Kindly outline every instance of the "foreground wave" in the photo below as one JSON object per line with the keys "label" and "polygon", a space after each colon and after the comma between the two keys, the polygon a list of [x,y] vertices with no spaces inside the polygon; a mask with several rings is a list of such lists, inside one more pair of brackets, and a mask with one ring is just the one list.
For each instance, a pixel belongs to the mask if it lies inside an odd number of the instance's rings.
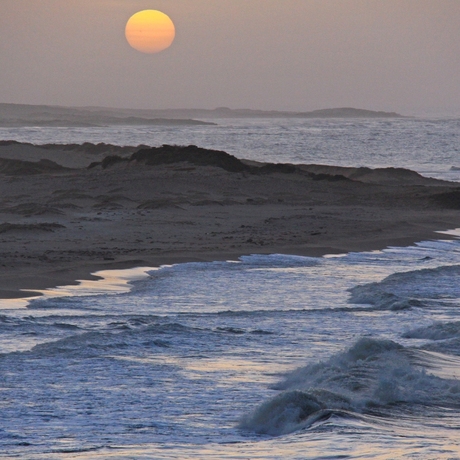
{"label": "foreground wave", "polygon": [[244,418],[239,426],[262,434],[281,435],[308,427],[329,414],[342,411],[388,415],[388,411],[382,410],[395,405],[407,405],[408,411],[414,411],[414,405],[433,406],[458,410],[460,406],[460,381],[456,379],[444,379],[428,372],[426,366],[421,366],[421,355],[393,341],[362,338],[350,349],[327,360],[301,368],[287,375],[285,379],[273,388],[284,391],[263,404],[252,413]]}
{"label": "foreground wave", "polygon": [[[0,316],[2,419],[0,426],[0,449],[5,455],[26,458],[99,457],[112,458],[280,458],[363,457],[376,460],[388,458],[456,458],[456,426],[460,426],[460,343],[458,273],[460,262],[460,242],[455,240],[421,243],[412,247],[318,258],[277,255],[248,256],[232,262],[192,263],[141,270],[135,282],[132,273],[122,271],[86,286],[62,288],[61,295],[31,300],[26,309],[5,308]],[[406,307],[392,308],[395,299]]]}

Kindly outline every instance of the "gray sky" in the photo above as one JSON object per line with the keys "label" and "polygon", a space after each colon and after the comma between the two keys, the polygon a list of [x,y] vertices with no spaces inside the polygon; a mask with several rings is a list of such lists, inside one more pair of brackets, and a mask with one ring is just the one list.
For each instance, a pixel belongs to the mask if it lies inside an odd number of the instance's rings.
{"label": "gray sky", "polygon": [[[346,106],[379,110],[392,110],[408,114],[460,112],[460,0],[0,0],[0,102],[83,106],[88,105],[137,108],[213,108],[217,107],[304,110]],[[176,40],[168,50],[152,55],[139,53],[128,45],[124,36],[125,23],[131,15],[142,9],[158,9],[169,15],[176,25]]]}

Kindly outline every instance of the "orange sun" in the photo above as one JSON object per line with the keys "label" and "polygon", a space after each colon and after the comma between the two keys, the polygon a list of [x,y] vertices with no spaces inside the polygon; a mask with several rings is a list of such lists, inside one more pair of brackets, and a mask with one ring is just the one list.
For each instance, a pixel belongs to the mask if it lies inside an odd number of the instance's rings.
{"label": "orange sun", "polygon": [[157,53],[166,49],[171,45],[175,37],[175,27],[171,19],[165,14],[156,10],[144,10],[133,15],[126,24],[125,33],[126,38],[131,47],[143,53]]}

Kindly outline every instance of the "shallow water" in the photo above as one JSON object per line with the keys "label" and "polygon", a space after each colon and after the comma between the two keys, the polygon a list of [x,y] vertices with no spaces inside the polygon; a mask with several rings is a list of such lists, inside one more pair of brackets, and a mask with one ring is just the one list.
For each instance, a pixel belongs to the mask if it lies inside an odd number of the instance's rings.
{"label": "shallow water", "polygon": [[247,458],[457,458],[460,454],[457,432],[460,424],[460,330],[459,309],[460,240],[421,243],[412,247],[321,258],[276,255],[243,257],[237,262],[189,263],[152,270],[146,278],[139,279],[142,271],[116,273],[126,279],[137,277],[129,293],[121,282],[116,293],[113,278],[108,280],[110,290],[104,293],[104,284],[63,292],[67,297],[54,297],[55,292],[30,302],[27,308],[3,308],[0,318],[0,356],[2,420],[0,424],[0,450],[6,455],[24,458]]}

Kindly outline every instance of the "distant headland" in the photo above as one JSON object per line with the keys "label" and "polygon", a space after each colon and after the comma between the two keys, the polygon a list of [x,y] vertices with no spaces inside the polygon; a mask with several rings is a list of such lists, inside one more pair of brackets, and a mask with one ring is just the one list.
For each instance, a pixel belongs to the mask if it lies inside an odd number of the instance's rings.
{"label": "distant headland", "polygon": [[143,111],[104,108],[86,108],[57,106],[12,104],[0,103],[0,127],[25,127],[29,126],[40,127],[99,127],[119,125],[131,125],[135,126],[156,125],[214,125],[215,123],[177,117],[166,118],[159,116],[138,115]]}
{"label": "distant headland", "polygon": [[232,109],[225,107],[211,109],[129,109],[94,107],[73,107],[0,103],[0,127],[38,126],[45,127],[97,127],[119,125],[203,125],[216,124],[209,121],[197,120],[201,119],[244,118],[400,118],[404,116],[394,112],[374,111],[347,107],[316,110],[307,112],[273,111],[246,109]]}
{"label": "distant headland", "polygon": [[[177,113],[186,114],[190,116],[206,118],[294,118],[404,118],[404,116],[394,112],[375,111],[348,107],[324,109],[304,112],[284,111],[271,111],[248,109],[232,109],[225,107],[220,107],[212,110],[195,109],[183,110],[178,110]],[[167,110],[171,115],[176,110]]]}

